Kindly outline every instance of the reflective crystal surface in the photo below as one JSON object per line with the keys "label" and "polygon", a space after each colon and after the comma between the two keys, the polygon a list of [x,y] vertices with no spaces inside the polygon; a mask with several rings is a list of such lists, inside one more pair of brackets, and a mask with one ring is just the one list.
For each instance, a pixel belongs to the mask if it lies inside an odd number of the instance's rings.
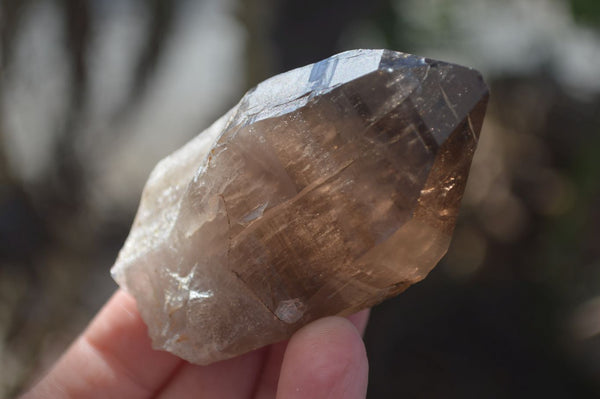
{"label": "reflective crystal surface", "polygon": [[179,150],[158,163],[147,182],[132,230],[111,272],[118,283],[135,297],[156,348],[164,349],[196,364],[210,364],[286,338],[303,325],[324,315],[348,315],[399,293],[426,276],[447,250],[484,116],[488,90],[479,73],[469,68],[386,50],[353,50],[268,79],[246,94],[232,110]]}

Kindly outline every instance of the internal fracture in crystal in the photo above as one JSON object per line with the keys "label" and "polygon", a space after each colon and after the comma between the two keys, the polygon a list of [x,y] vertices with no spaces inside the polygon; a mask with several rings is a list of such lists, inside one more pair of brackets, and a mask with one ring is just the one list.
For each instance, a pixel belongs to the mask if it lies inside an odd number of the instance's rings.
{"label": "internal fracture in crystal", "polygon": [[488,90],[479,73],[473,69],[387,50],[353,50],[268,79],[246,94],[234,108],[179,150],[158,163],[147,182],[132,230],[111,272],[118,283],[135,297],[155,348],[167,350],[191,362],[205,364],[224,359],[285,339],[309,321],[328,315],[349,315],[397,294],[425,277],[447,251],[485,111]]}

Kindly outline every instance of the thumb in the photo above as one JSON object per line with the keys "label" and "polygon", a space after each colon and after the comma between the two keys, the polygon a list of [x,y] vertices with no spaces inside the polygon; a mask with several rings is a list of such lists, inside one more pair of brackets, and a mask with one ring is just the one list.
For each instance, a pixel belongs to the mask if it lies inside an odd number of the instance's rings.
{"label": "thumb", "polygon": [[345,318],[337,317],[329,317],[315,321],[299,330],[290,340],[284,356],[277,392],[277,398],[283,399],[306,398],[352,399],[365,398],[366,394],[368,377],[368,365],[365,348],[361,337],[355,326]]}

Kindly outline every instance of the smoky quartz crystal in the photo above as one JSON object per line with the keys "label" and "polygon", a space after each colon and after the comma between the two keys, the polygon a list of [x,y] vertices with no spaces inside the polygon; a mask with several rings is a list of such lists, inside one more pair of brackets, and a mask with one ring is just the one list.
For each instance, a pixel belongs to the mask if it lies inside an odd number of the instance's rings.
{"label": "smoky quartz crystal", "polygon": [[387,50],[353,50],[271,78],[249,91],[233,109],[179,150],[159,162],[147,182],[131,232],[111,272],[117,282],[135,297],[155,348],[167,350],[191,362],[205,364],[224,359],[288,338],[291,334],[309,321],[328,315],[348,315],[394,296],[425,277],[447,251],[486,108],[488,90],[478,71],[465,67]]}

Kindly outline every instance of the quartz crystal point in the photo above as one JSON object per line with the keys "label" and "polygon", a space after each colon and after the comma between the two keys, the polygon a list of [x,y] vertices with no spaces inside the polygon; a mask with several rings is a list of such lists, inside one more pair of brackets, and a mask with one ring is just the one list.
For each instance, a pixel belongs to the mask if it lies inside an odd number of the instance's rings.
{"label": "quartz crystal point", "polygon": [[288,338],[292,333],[311,320],[328,315],[348,315],[395,295],[425,277],[447,251],[485,111],[488,90],[479,73],[473,69],[387,50],[353,50],[268,79],[247,93],[233,109],[180,149],[160,162],[147,182],[133,226],[112,270],[115,280],[135,297],[155,348],[167,350],[191,362],[205,364],[224,359]]}

